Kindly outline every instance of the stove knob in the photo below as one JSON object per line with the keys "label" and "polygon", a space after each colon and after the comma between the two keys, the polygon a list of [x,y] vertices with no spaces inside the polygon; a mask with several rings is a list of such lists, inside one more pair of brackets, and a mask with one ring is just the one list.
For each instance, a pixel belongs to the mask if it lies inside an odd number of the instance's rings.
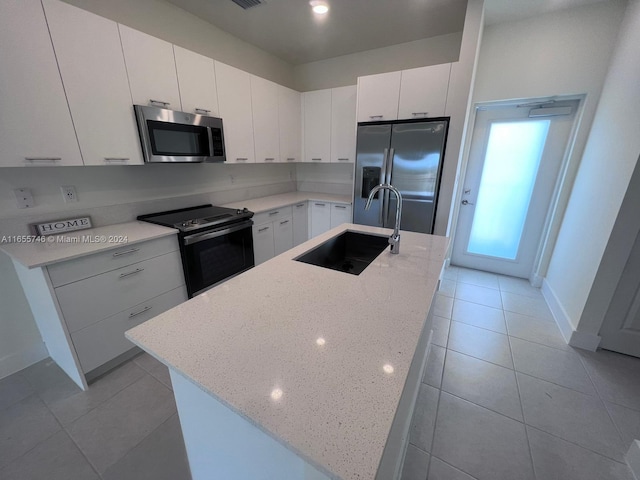
{"label": "stove knob", "polygon": [[244,207],[243,209],[243,213],[245,213],[249,212],[248,208]]}
{"label": "stove knob", "polygon": [[238,209],[236,210],[236,214],[241,214],[242,212],[242,210]]}

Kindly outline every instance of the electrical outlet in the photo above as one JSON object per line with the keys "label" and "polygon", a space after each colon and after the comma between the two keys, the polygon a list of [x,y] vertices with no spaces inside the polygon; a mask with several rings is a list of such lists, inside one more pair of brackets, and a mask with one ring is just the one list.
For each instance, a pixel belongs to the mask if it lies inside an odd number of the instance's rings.
{"label": "electrical outlet", "polygon": [[60,186],[61,190],[65,203],[77,202],[78,200],[76,191],[74,186]]}
{"label": "electrical outlet", "polygon": [[35,205],[31,191],[27,188],[21,188],[13,190],[15,194],[18,208],[29,208]]}

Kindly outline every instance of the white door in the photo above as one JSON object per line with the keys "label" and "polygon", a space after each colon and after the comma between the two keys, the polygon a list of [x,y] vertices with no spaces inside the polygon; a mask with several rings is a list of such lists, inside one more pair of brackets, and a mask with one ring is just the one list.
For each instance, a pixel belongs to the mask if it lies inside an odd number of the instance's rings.
{"label": "white door", "polygon": [[528,279],[532,272],[552,198],[571,132],[578,104],[578,100],[543,106],[510,106],[494,107],[478,110],[463,189],[462,202],[454,242],[451,263],[460,266]]}

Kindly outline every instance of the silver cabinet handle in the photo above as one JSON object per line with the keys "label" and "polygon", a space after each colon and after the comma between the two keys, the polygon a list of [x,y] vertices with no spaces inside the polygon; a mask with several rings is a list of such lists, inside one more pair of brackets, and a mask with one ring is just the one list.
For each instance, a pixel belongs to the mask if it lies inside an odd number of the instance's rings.
{"label": "silver cabinet handle", "polygon": [[415,116],[420,116],[418,115],[427,116],[428,114],[428,112],[412,112],[412,115]]}
{"label": "silver cabinet handle", "polygon": [[144,313],[152,308],[152,306],[146,306],[141,310],[137,312],[129,314],[129,318],[132,318],[141,314]]}
{"label": "silver cabinet handle", "polygon": [[236,161],[241,162],[246,161],[249,159],[246,157],[238,157],[237,156]]}
{"label": "silver cabinet handle", "polygon": [[285,221],[280,222],[280,225],[283,225],[289,223],[289,220],[285,220]]}
{"label": "silver cabinet handle", "polygon": [[195,108],[194,111],[197,113],[201,113],[206,114],[211,113],[211,110],[199,108]]}
{"label": "silver cabinet handle", "polygon": [[124,278],[141,272],[145,269],[143,268],[137,268],[136,270],[126,273],[120,274],[119,276],[120,278]]}
{"label": "silver cabinet handle", "polygon": [[158,100],[151,99],[148,101],[152,104],[156,104],[161,105],[165,107],[168,107],[170,104],[170,102],[166,102]]}
{"label": "silver cabinet handle", "polygon": [[299,204],[296,205],[297,208],[303,207],[306,205],[303,203]]}
{"label": "silver cabinet handle", "polygon": [[322,161],[322,158],[313,158],[310,160],[315,161]]}
{"label": "silver cabinet handle", "polygon": [[268,226],[258,229],[258,232],[262,232],[267,230],[271,227]]}
{"label": "silver cabinet handle", "polygon": [[130,254],[139,251],[139,248],[134,248],[127,250],[113,253],[113,257],[118,257],[124,255]]}
{"label": "silver cabinet handle", "polygon": [[271,162],[275,160],[275,158],[271,157],[267,157],[269,158],[265,158],[265,162]]}
{"label": "silver cabinet handle", "polygon": [[55,162],[60,161],[63,159],[60,157],[25,157],[26,162],[27,161],[34,162],[42,161],[51,162]]}
{"label": "silver cabinet handle", "polygon": [[347,208],[346,206],[338,205],[334,205],[335,208],[345,209]]}
{"label": "silver cabinet handle", "polygon": [[289,158],[287,158],[286,161],[295,161],[295,158],[293,157]]}
{"label": "silver cabinet handle", "polygon": [[269,212],[268,216],[269,215],[270,216],[275,215],[279,213],[279,211],[272,211],[274,212]]}
{"label": "silver cabinet handle", "polygon": [[370,115],[369,118],[371,119],[375,119],[377,118],[382,119],[383,117],[383,115]]}
{"label": "silver cabinet handle", "polygon": [[126,162],[130,160],[130,158],[126,157],[106,157],[103,159],[107,162]]}
{"label": "silver cabinet handle", "polygon": [[336,160],[341,161],[349,161],[349,158],[339,158]]}
{"label": "silver cabinet handle", "polygon": [[325,205],[325,203],[315,203],[316,206],[320,206],[324,207]]}

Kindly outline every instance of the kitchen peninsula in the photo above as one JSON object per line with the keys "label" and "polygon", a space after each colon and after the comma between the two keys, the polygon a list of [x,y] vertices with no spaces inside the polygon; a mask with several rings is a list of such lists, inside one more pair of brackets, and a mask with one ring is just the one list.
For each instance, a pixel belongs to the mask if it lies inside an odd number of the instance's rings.
{"label": "kitchen peninsula", "polygon": [[346,230],[388,237],[391,230],[345,223],[126,332],[128,338],[169,367],[193,479],[227,478],[240,479],[389,479],[398,477],[417,390],[423,370],[431,331],[430,310],[448,244],[447,238],[402,231],[402,252],[391,256],[388,247],[358,276],[295,261],[298,256]]}

